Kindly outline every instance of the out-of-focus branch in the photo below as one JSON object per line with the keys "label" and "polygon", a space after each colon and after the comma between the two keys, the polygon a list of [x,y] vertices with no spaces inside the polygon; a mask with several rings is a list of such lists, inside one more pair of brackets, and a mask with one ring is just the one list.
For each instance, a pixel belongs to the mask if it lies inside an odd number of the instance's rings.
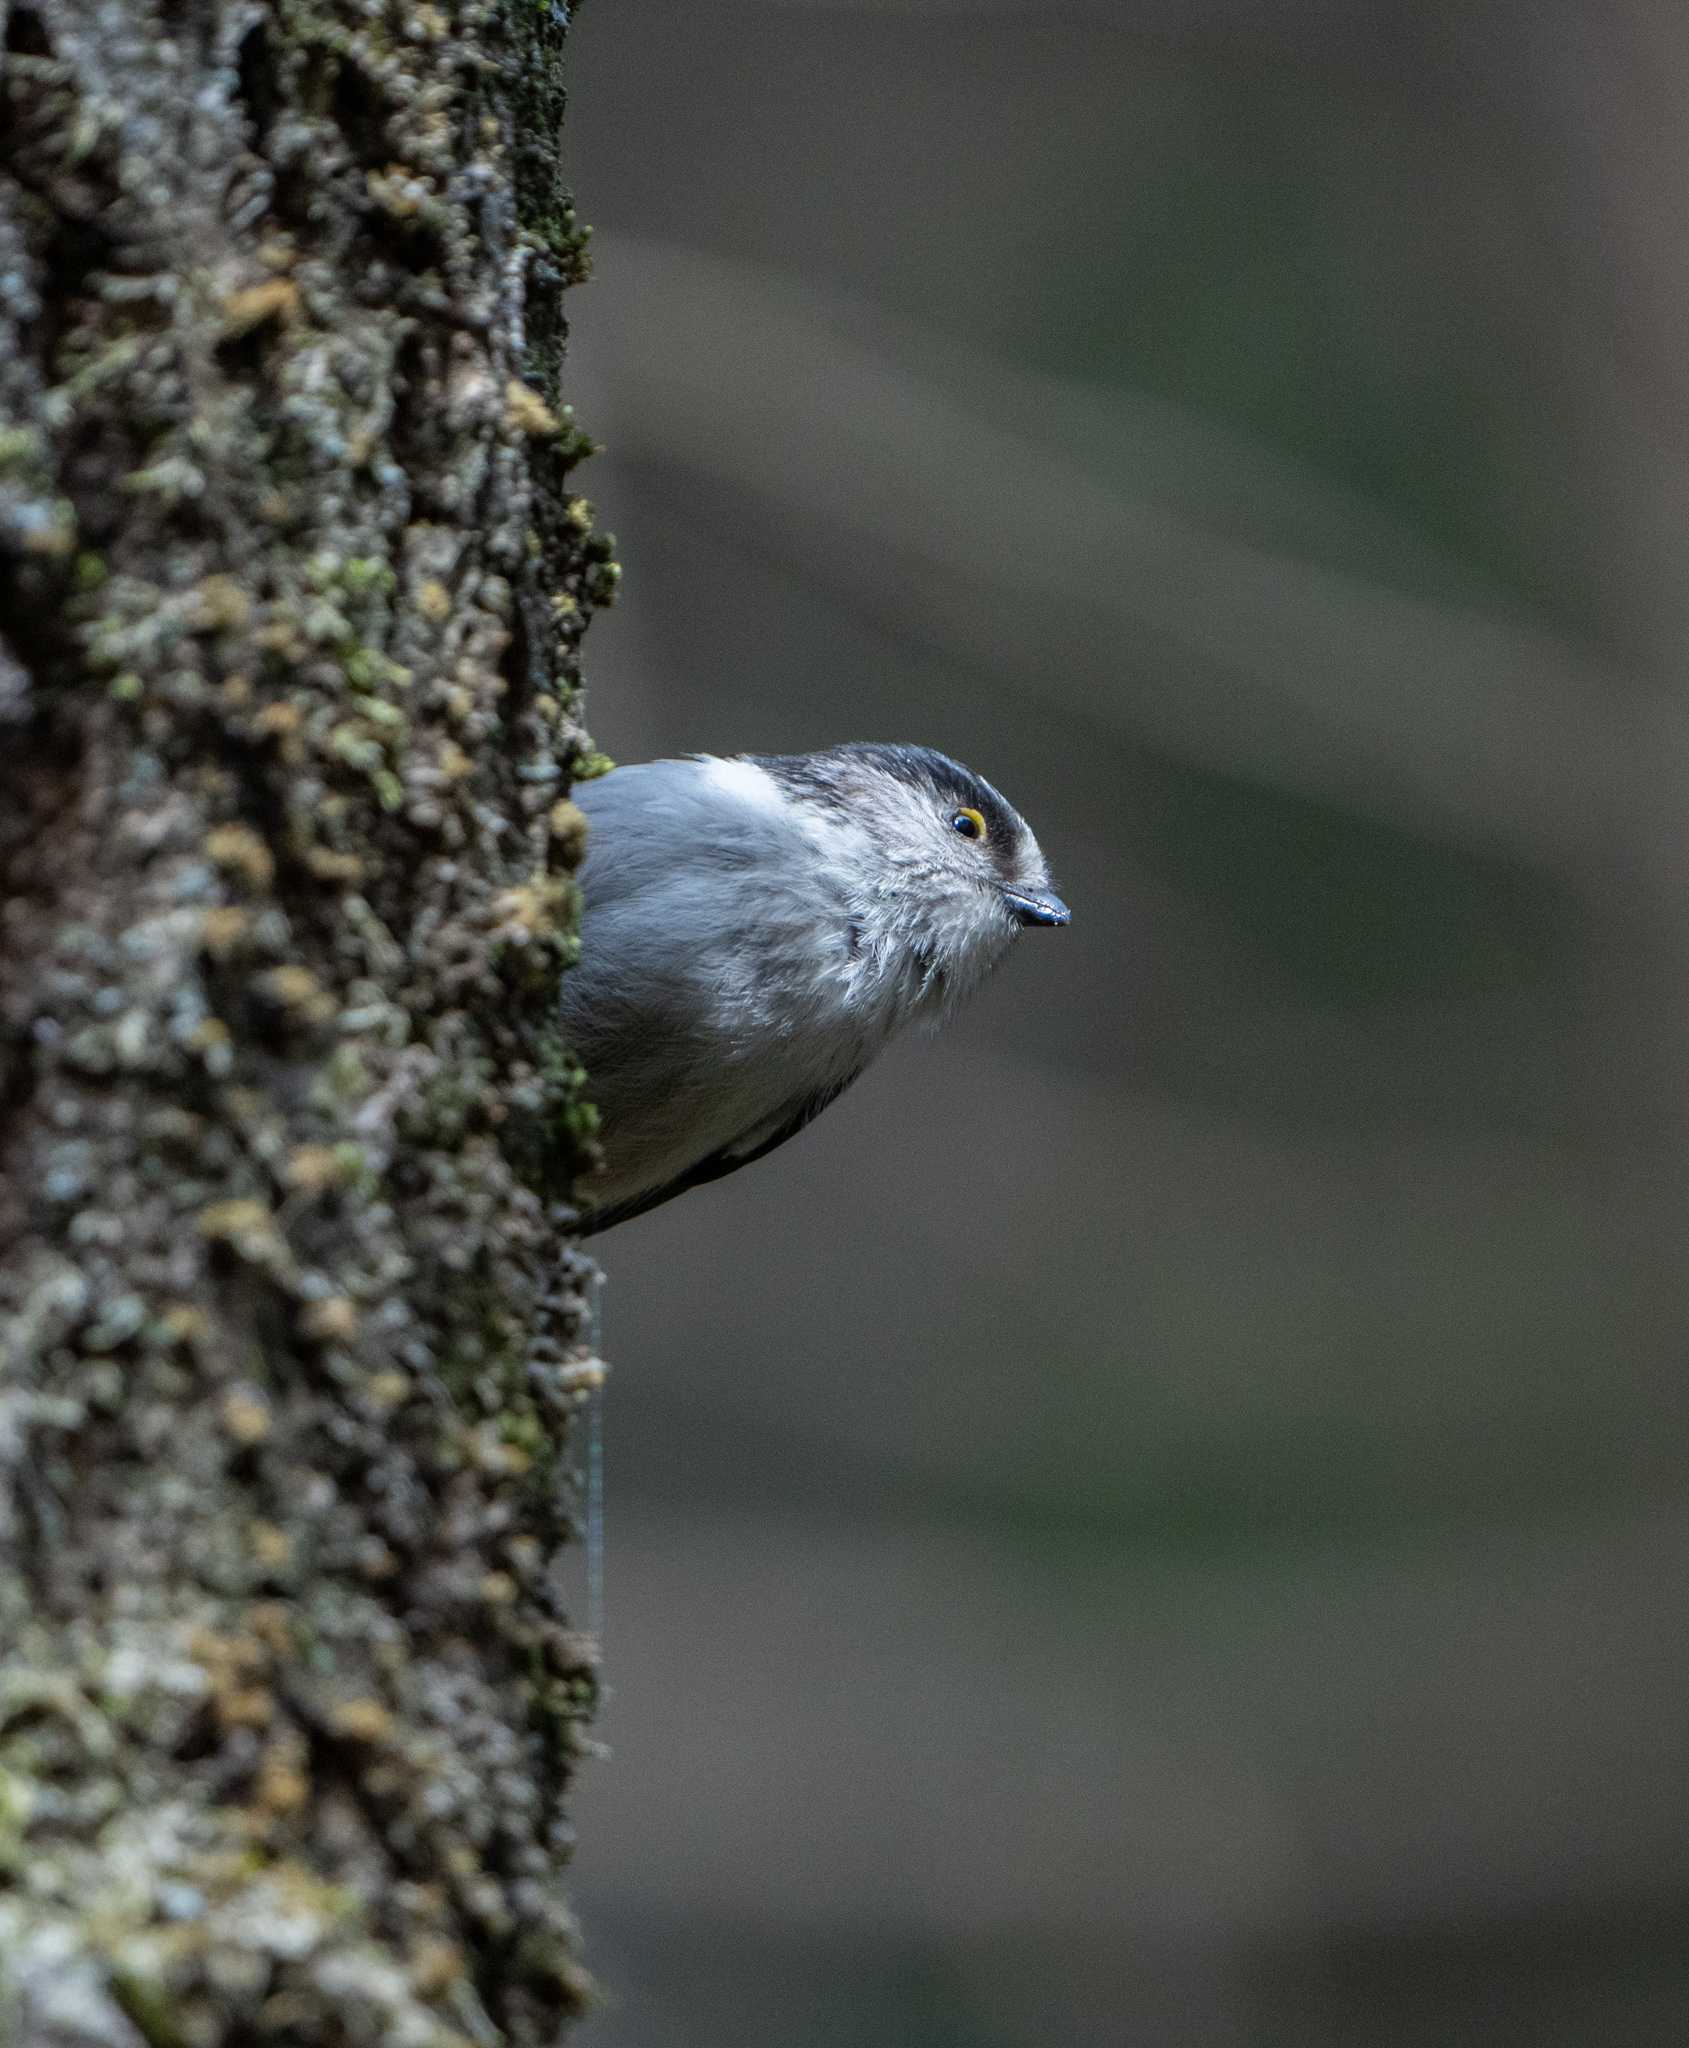
{"label": "out-of-focus branch", "polygon": [[[751,267],[669,245],[621,240],[604,269],[591,352],[578,367],[617,451],[675,460],[762,498],[785,547],[901,624],[932,632],[1054,715],[1109,721],[1203,763],[1309,790],[1366,812],[1530,855],[1599,867],[1661,756],[1689,759],[1678,709],[1628,679],[1629,719],[1616,715],[1614,679],[1597,660],[1518,615],[1450,594],[1458,574],[1404,536],[1402,572],[1386,583],[1248,538],[1246,515],[1223,531],[1178,508],[1173,479],[1154,502],[1133,487],[1132,433],[1103,397],[942,354],[862,310]],[[1317,487],[1246,452],[1261,492],[1257,531],[1310,528]],[[1193,421],[1187,436],[1209,440],[1202,473],[1224,467],[1230,437]],[[1078,454],[1087,408],[1106,462]],[[1052,448],[1043,422],[1059,411],[1068,447]],[[676,352],[660,338],[683,327],[689,346]],[[1389,528],[1369,514],[1376,547]]]}

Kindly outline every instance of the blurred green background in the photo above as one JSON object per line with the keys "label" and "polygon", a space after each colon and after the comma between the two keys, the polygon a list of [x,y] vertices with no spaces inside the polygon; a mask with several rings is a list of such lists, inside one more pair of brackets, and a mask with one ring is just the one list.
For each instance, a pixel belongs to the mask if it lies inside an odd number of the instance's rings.
{"label": "blurred green background", "polygon": [[592,634],[593,734],[617,758],[905,737],[946,748],[998,782],[1034,823],[1076,916],[1069,932],[1035,935],[943,1041],[901,1048],[791,1148],[607,1239],[609,1762],[584,1781],[575,1892],[616,2003],[586,2034],[597,2048],[1208,2048],[1679,2043],[1689,2038],[1689,1439],[1683,1394],[1689,924],[1683,652],[1689,609],[1689,15],[1677,0],[1110,0],[1108,5],[591,0],[574,31],[569,151],[598,273],[575,307],[570,397],[608,449],[586,484],[622,544],[626,599]]}

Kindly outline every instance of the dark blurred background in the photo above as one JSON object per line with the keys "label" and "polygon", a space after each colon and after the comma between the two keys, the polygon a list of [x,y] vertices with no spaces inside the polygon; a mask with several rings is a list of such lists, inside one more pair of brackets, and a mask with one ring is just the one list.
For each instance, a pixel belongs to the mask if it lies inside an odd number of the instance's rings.
{"label": "dark blurred background", "polygon": [[1076,916],[1069,932],[1035,935],[944,1040],[903,1047],[776,1159],[607,1238],[609,1763],[587,1773],[574,1890],[615,2005],[586,2035],[596,2048],[1412,2048],[1689,2041],[1689,1437],[1682,1394],[1689,921],[1683,649],[1689,614],[1689,13],[1678,0],[1108,0],[1104,3],[590,0],[576,29],[569,150],[598,272],[575,306],[571,397],[608,450],[585,486],[622,543],[626,601],[592,632],[593,734],[616,757],[904,737],[942,746],[997,781],[1034,822]]}

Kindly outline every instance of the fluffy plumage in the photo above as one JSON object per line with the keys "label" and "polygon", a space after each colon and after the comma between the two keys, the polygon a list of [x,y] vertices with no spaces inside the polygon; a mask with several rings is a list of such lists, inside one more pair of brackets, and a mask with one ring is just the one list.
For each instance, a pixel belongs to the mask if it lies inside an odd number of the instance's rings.
{"label": "fluffy plumage", "polygon": [[574,792],[589,821],[582,959],[563,979],[563,1022],[600,1112],[605,1165],[583,1189],[586,1231],[602,1229],[760,1157],[820,1113],[907,1022],[937,1023],[988,975],[1027,924],[1068,922],[1032,831],[993,787],[941,753],[913,746],[853,744],[799,756],[692,757],[620,767]]}

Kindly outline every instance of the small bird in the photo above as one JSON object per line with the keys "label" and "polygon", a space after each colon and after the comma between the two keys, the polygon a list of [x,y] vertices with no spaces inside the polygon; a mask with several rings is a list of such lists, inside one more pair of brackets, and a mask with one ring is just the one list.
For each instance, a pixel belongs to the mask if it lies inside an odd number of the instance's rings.
{"label": "small bird", "polygon": [[1018,813],[989,783],[941,753],[917,745],[852,743],[798,755],[693,756],[618,767],[574,791],[588,822],[581,960],[562,977],[562,1022],[599,1113],[603,1164],[582,1182],[583,1233],[600,1231],[752,1162],[794,1135],[848,1087],[899,1029],[917,1019],[935,1027],[991,972],[1025,926],[1069,923],[1035,838]]}

